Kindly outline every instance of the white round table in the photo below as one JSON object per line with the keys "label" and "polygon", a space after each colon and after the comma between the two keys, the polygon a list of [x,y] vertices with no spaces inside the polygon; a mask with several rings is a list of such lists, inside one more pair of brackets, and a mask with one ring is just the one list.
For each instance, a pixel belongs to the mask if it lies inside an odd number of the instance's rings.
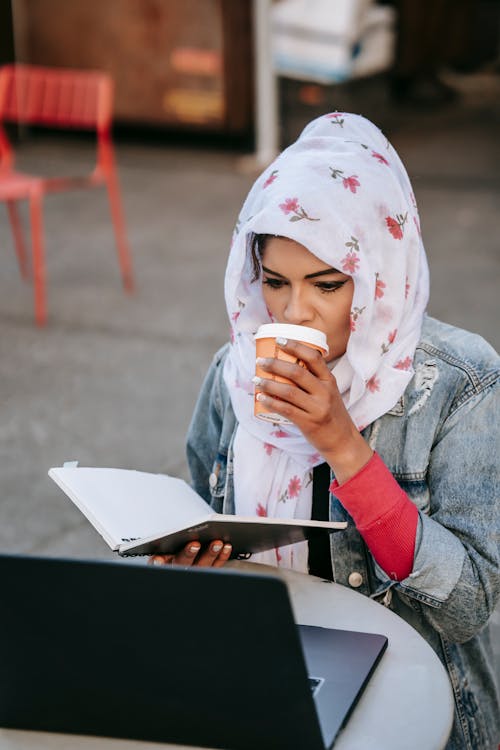
{"label": "white round table", "polygon": [[303,624],[383,634],[388,637],[388,647],[344,729],[339,734],[334,745],[334,750],[433,750],[442,750],[446,745],[452,726],[454,707],[453,694],[447,673],[434,651],[418,632],[398,616],[382,605],[348,588],[292,571],[278,571],[288,584],[296,622]]}
{"label": "white round table", "polygon": [[[250,563],[232,562],[231,566],[282,577],[287,583],[296,621],[303,624],[385,634],[388,638],[388,647],[344,729],[339,733],[333,750],[444,750],[451,729],[453,714],[453,697],[447,674],[437,656],[424,639],[402,619],[380,604],[345,587],[303,574]],[[175,750],[186,750],[187,746],[117,739],[0,729],[0,750]]]}

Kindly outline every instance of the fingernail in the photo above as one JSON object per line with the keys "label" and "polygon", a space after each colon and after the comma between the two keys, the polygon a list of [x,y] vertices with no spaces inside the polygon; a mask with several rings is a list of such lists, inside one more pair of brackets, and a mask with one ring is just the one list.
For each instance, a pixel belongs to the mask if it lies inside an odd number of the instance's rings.
{"label": "fingernail", "polygon": [[219,543],[215,544],[213,544],[211,550],[212,548],[212,552],[217,553],[219,553],[221,550],[223,545]]}
{"label": "fingernail", "polygon": [[280,346],[286,346],[288,342],[289,341],[285,338],[281,337],[277,337],[276,339],[276,343]]}
{"label": "fingernail", "polygon": [[200,548],[200,546],[198,545],[191,545],[188,550],[190,554],[194,555],[198,553]]}
{"label": "fingernail", "polygon": [[260,384],[264,381],[263,380],[261,377],[255,376],[252,378],[252,382],[256,385],[262,385]]}
{"label": "fingernail", "polygon": [[232,545],[230,544],[225,544],[223,548],[223,552],[226,554],[229,554],[232,550]]}
{"label": "fingernail", "polygon": [[256,400],[262,402],[266,400],[266,395],[260,392],[256,394]]}
{"label": "fingernail", "polygon": [[257,357],[256,362],[257,365],[262,366],[266,366],[269,362],[270,361],[266,358],[261,357]]}

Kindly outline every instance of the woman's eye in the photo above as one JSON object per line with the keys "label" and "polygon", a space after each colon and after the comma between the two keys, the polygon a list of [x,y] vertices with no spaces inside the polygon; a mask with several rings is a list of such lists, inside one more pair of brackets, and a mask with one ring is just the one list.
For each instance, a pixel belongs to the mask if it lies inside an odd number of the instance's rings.
{"label": "woman's eye", "polygon": [[264,278],[262,283],[267,286],[271,289],[281,289],[283,286],[285,282],[281,280],[272,278]]}
{"label": "woman's eye", "polygon": [[325,293],[334,292],[343,286],[346,282],[344,279],[343,281],[325,282],[319,282],[315,284],[316,288]]}

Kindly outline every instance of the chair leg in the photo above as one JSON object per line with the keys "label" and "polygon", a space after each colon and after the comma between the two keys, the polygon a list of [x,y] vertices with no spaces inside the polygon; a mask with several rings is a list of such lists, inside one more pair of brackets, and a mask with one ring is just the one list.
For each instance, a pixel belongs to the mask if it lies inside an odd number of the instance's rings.
{"label": "chair leg", "polygon": [[9,218],[11,225],[13,237],[21,275],[26,281],[29,277],[29,274],[25,241],[16,201],[8,199],[7,204]]}
{"label": "chair leg", "polygon": [[38,192],[30,196],[30,212],[33,259],[33,273],[35,316],[37,325],[41,326],[45,325],[47,318],[46,293],[44,248],[43,220],[42,211],[42,194]]}
{"label": "chair leg", "polygon": [[133,291],[134,287],[131,258],[126,235],[124,216],[121,202],[119,186],[114,165],[107,170],[106,180],[106,184],[114,228],[119,260],[124,287],[128,292]]}

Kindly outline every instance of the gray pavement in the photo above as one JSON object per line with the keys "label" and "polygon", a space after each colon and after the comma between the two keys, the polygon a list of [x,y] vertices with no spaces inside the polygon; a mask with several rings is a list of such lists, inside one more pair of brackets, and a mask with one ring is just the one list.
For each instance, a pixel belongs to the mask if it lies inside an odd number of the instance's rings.
{"label": "gray pavement", "polygon": [[[119,143],[117,150],[121,181],[138,290],[132,297],[122,292],[105,194],[98,189],[48,197],[45,211],[48,278],[49,324],[40,331],[33,323],[31,287],[19,277],[5,209],[0,207],[1,284],[0,290],[0,550],[106,559],[115,557],[85,519],[47,477],[48,467],[76,458],[84,465],[113,466],[171,473],[187,477],[184,455],[184,437],[197,391],[214,350],[226,340],[228,328],[223,301],[223,272],[232,228],[241,203],[256,174],[242,170],[240,155],[219,150],[172,146],[165,137],[165,145]],[[457,80],[464,94],[459,104],[437,113],[393,109],[379,85],[367,83],[327,91],[323,108],[363,112],[383,127],[407,165],[419,205],[432,278],[430,313],[479,333],[499,349],[500,337],[498,322],[500,151],[499,147],[500,91],[498,76],[480,75]],[[21,147],[22,165],[28,169],[70,173],[91,163],[92,147],[87,141],[39,139],[26,141]],[[294,91],[287,89],[284,107],[283,146],[318,110],[289,103]]]}

